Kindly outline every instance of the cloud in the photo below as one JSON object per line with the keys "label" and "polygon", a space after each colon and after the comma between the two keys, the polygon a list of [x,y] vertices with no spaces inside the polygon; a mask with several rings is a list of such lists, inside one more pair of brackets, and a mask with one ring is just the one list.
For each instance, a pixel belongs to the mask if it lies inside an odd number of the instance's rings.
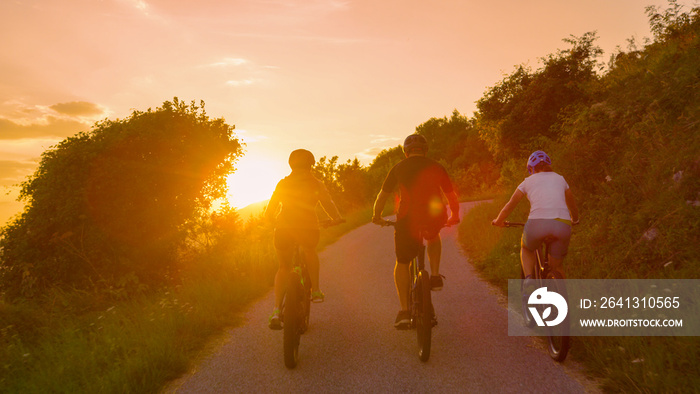
{"label": "cloud", "polygon": [[238,138],[240,138],[241,141],[245,143],[251,143],[258,142],[263,140],[267,140],[270,138],[268,137],[260,134],[254,135],[250,134],[248,130],[240,129],[235,129],[235,133]]}
{"label": "cloud", "polygon": [[397,137],[394,137],[386,135],[375,135],[373,134],[369,136],[373,138],[370,142],[373,144],[384,143],[392,141],[401,141],[401,138]]}
{"label": "cloud", "polygon": [[17,123],[8,119],[0,118],[0,140],[28,139],[45,138],[63,138],[71,136],[83,131],[87,131],[90,127],[81,121],[70,119],[63,119],[55,117],[48,117],[40,123],[33,123],[25,125]]}
{"label": "cloud", "polygon": [[151,16],[150,13],[150,7],[148,3],[146,1],[142,0],[123,0],[121,1],[127,5],[127,6],[135,8],[136,10],[146,16]]}
{"label": "cloud", "polygon": [[18,101],[7,101],[0,104],[0,140],[6,140],[48,138],[63,138],[74,135],[82,131],[87,131],[93,123],[109,113],[106,109],[94,103],[78,101],[59,103],[50,106],[34,105],[28,105]]}
{"label": "cloud", "polygon": [[226,82],[226,85],[238,87],[243,86],[247,86],[251,85],[257,81],[255,79],[247,78],[248,79],[238,80],[230,80]]}
{"label": "cloud", "polygon": [[208,66],[212,67],[221,67],[236,66],[240,66],[249,62],[247,59],[239,58],[226,58],[218,62],[213,63]]}
{"label": "cloud", "polygon": [[357,153],[356,156],[362,163],[371,163],[375,159],[378,154],[387,149],[393,148],[395,146],[380,146],[378,147],[374,147],[368,148],[362,151]]}
{"label": "cloud", "polygon": [[104,113],[104,110],[99,106],[93,103],[81,101],[72,101],[74,102],[60,103],[48,107],[59,113],[71,116],[89,116],[100,115]]}
{"label": "cloud", "polygon": [[36,162],[24,161],[0,160],[0,186],[9,187],[20,183],[30,174],[36,169],[38,164]]}

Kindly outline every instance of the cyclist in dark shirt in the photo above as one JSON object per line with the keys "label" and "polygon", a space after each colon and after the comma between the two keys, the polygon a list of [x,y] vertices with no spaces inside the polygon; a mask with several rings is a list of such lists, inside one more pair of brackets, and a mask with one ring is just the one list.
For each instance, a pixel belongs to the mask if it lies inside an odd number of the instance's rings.
{"label": "cyclist in dark shirt", "polygon": [[313,155],[309,150],[299,149],[290,153],[289,162],[292,172],[278,183],[265,212],[265,218],[275,224],[274,243],[279,262],[279,268],[276,274],[274,286],[275,296],[275,304],[269,323],[271,329],[281,329],[280,310],[285,292],[286,278],[291,271],[293,262],[294,246],[298,244],[304,257],[311,280],[313,302],[322,302],[325,297],[319,288],[319,259],[316,251],[316,247],[319,241],[319,224],[316,212],[316,206],[320,202],[322,207],[334,221],[341,222],[342,218],[329,193],[322,182],[313,176],[311,170],[316,161]]}
{"label": "cyclist in dark shirt", "polygon": [[[396,262],[394,272],[394,279],[401,307],[395,322],[395,328],[405,328],[410,322],[410,316],[408,312],[409,263],[419,252],[424,238],[427,243],[427,252],[430,264],[432,290],[437,291],[442,289],[444,276],[439,273],[441,253],[440,229],[446,225],[459,223],[459,202],[451,180],[443,166],[431,159],[425,157],[428,147],[427,139],[418,134],[412,134],[405,139],[403,147],[406,158],[397,164],[390,170],[376,199],[374,207],[373,222],[382,223],[381,214],[388,198],[397,191],[400,199],[396,217],[395,240]],[[443,201],[443,195],[447,198],[451,214],[448,220],[446,207]]]}

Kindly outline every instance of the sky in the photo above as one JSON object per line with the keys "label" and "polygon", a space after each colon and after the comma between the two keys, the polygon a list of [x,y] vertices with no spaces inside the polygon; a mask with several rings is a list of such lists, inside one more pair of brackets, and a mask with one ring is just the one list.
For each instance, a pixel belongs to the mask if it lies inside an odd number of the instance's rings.
{"label": "sky", "polygon": [[[597,30],[597,44],[604,50],[603,63],[620,47],[626,51],[630,37],[640,42],[651,36],[645,6],[667,7],[663,0],[492,0],[488,1],[456,0],[83,0],[1,0],[0,9],[0,225],[23,208],[16,200],[18,185],[36,170],[41,153],[65,138],[90,129],[96,120],[128,118],[132,111],[159,107],[165,100],[204,101],[210,118],[223,118],[236,128],[235,135],[245,143],[246,155],[238,162],[238,170],[229,180],[232,205],[241,207],[269,197],[277,181],[288,174],[287,157],[294,148],[309,148],[317,157],[338,155],[341,161],[357,158],[366,165],[383,149],[399,145],[418,125],[434,117],[450,116],[454,110],[471,117],[481,96],[522,63],[537,70],[540,58],[569,46],[561,40]],[[689,10],[698,0],[678,1]]]}

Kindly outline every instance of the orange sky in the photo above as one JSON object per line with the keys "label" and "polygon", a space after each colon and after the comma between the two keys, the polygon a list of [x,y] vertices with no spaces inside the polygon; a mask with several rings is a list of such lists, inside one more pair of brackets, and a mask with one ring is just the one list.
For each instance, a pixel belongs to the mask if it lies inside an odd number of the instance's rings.
{"label": "orange sky", "polygon": [[[383,148],[397,145],[420,124],[432,117],[449,116],[454,109],[470,116],[483,92],[523,62],[537,69],[538,58],[567,47],[561,39],[597,30],[605,61],[618,45],[625,49],[631,36],[641,42],[650,35],[644,8],[648,5],[666,6],[663,1],[617,0],[502,0],[480,1],[432,0],[210,0],[188,1],[164,0],[2,0],[0,4],[0,187],[10,187],[32,173],[41,152],[65,137],[88,129],[98,119],[126,118],[133,109],[154,108],[176,96],[186,101],[205,100],[209,116],[223,117],[237,128],[237,134],[247,145],[247,156],[240,162],[240,174],[232,182],[234,190],[257,179],[259,195],[236,199],[239,205],[269,194],[277,180],[287,173],[286,158],[291,149],[305,146],[319,157],[339,155],[342,161],[358,157],[365,165]],[[0,195],[0,225],[22,206],[12,201],[17,190],[10,188],[10,196]],[[264,167],[265,176],[250,177],[251,173]],[[686,10],[698,1],[686,0]]]}

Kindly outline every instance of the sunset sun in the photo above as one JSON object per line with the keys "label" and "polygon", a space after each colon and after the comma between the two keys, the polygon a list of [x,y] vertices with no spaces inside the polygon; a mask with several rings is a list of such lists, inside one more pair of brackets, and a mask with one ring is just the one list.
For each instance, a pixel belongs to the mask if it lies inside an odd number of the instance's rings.
{"label": "sunset sun", "polygon": [[287,168],[286,163],[269,159],[263,156],[257,156],[248,154],[240,162],[236,164],[236,171],[228,177],[227,182],[228,189],[227,198],[231,206],[238,208],[243,208],[250,204],[268,199],[270,198],[278,181],[287,175],[289,171]]}

